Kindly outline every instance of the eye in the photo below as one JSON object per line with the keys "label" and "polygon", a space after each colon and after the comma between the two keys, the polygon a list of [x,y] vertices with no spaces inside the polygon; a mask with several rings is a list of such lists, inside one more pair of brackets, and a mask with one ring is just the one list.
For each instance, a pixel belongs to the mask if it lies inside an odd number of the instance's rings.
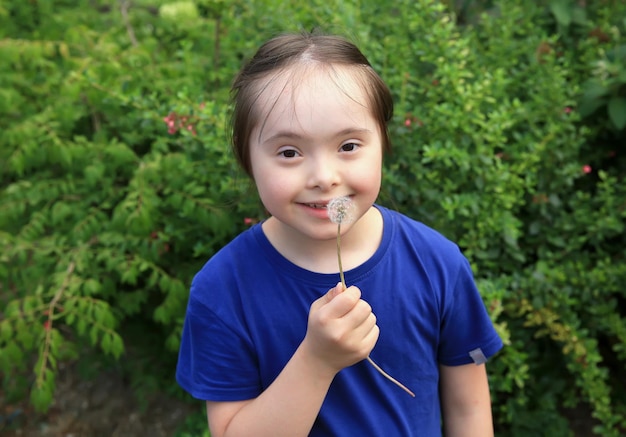
{"label": "eye", "polygon": [[359,145],[353,142],[349,142],[342,145],[341,144],[340,151],[345,152],[352,152],[358,149]]}
{"label": "eye", "polygon": [[299,154],[297,150],[293,149],[285,149],[280,151],[279,150],[278,154],[280,157],[287,158],[294,158],[298,156],[299,156]]}

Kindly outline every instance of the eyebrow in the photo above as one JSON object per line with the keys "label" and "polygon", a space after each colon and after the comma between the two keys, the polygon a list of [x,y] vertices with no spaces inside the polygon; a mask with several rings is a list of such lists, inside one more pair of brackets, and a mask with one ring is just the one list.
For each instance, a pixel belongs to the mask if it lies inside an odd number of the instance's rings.
{"label": "eyebrow", "polygon": [[[276,133],[262,142],[267,143],[279,139],[286,139],[301,140],[305,137],[293,131],[284,130]],[[369,129],[363,128],[352,127],[344,129],[333,134],[333,138],[345,136],[355,134],[370,134],[373,132]]]}

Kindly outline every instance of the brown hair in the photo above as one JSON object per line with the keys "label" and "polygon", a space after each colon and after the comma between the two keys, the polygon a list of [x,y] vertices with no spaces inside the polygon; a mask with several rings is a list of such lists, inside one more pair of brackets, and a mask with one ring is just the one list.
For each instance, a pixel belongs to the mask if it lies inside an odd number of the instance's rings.
{"label": "brown hair", "polygon": [[367,59],[356,46],[344,38],[337,36],[308,33],[285,34],[272,38],[260,47],[256,53],[243,67],[233,82],[232,89],[234,104],[234,111],[232,117],[232,144],[236,159],[246,173],[252,177],[252,169],[249,150],[250,137],[253,130],[260,122],[260,112],[255,106],[263,90],[258,84],[273,72],[277,72],[300,62],[357,67],[362,73],[357,75],[357,80],[361,78],[370,109],[379,126],[384,150],[390,151],[390,143],[387,125],[393,115],[393,101],[388,87],[374,70]]}

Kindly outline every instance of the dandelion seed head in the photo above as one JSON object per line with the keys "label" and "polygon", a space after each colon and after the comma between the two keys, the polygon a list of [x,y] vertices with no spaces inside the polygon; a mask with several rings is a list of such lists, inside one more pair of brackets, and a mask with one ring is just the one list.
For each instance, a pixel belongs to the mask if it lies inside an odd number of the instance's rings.
{"label": "dandelion seed head", "polygon": [[354,215],[354,205],[351,199],[347,195],[342,197],[334,198],[328,203],[327,207],[329,218],[332,223],[339,224],[345,224],[353,222],[355,218]]}

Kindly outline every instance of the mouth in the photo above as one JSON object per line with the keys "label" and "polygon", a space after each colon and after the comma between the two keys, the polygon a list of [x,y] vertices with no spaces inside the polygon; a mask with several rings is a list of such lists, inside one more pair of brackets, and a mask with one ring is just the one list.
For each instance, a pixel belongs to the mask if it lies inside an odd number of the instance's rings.
{"label": "mouth", "polygon": [[327,209],[327,203],[303,203],[303,205],[311,208],[318,209]]}

